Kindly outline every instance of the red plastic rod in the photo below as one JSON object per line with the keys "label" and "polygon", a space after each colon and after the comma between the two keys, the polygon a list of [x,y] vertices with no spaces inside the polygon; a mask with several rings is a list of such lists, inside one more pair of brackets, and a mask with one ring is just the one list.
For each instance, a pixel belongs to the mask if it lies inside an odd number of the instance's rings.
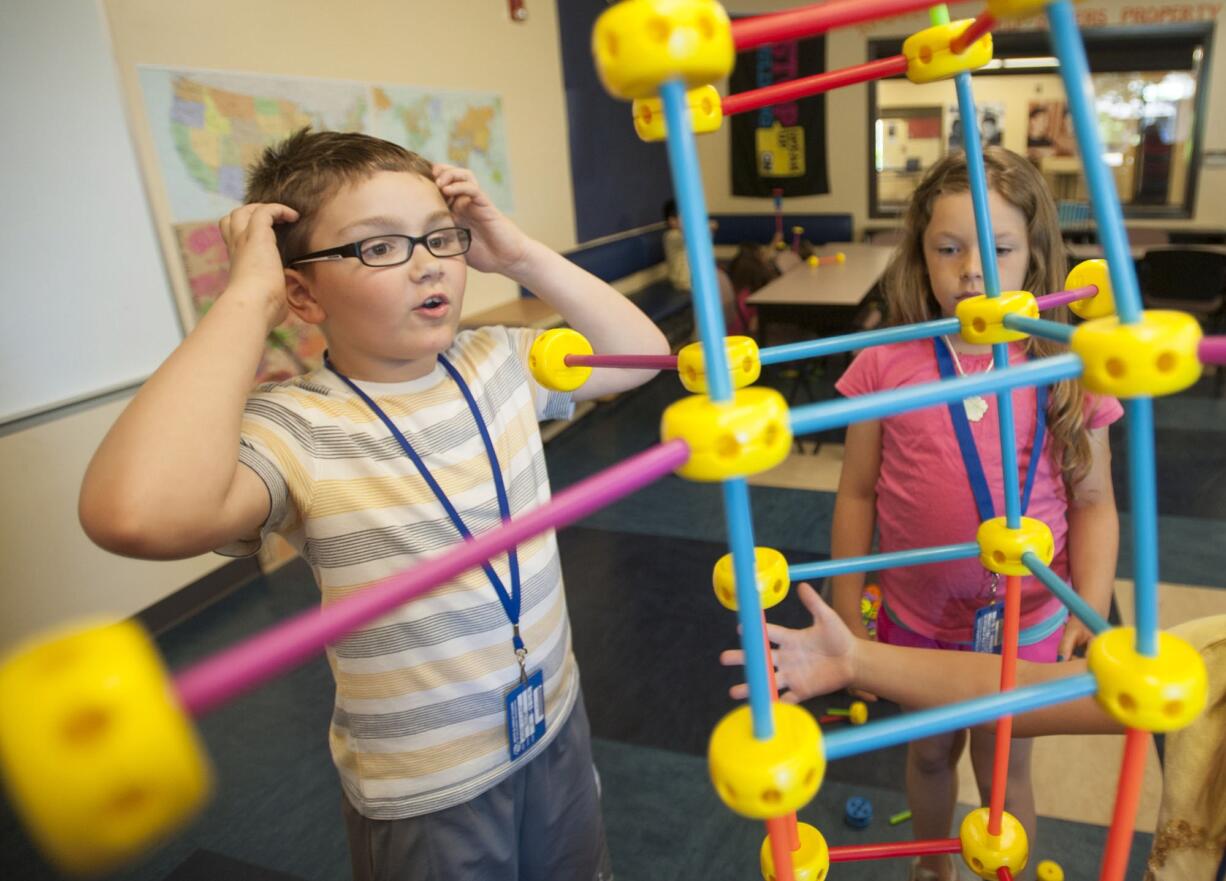
{"label": "red plastic rod", "polygon": [[904,56],[899,55],[839,70],[810,76],[771,85],[725,97],[721,101],[724,115],[731,115],[803,98],[851,85],[906,73],[907,61]]}
{"label": "red plastic rod", "polygon": [[784,817],[767,819],[765,823],[768,834],[774,866],[774,877],[779,881],[794,881],[793,852],[796,848],[792,846],[792,836],[789,832],[789,817]]}
{"label": "red plastic rod", "polygon": [[951,40],[950,47],[955,54],[961,54],[964,50],[990,31],[997,23],[992,14],[986,11],[978,16],[969,26]]}
{"label": "red plastic rod", "polygon": [[888,18],[927,8],[932,5],[931,0],[834,0],[782,12],[742,19],[732,22],[731,27],[735,48],[741,51],[776,42],[783,42],[821,34],[832,29]]}
{"label": "red plastic rod", "polygon": [[1112,821],[1109,831],[1099,881],[1123,881],[1127,867],[1142,784],[1150,734],[1136,729],[1127,729],[1125,737],[1125,744]]}
{"label": "red plastic rod", "polygon": [[663,356],[645,355],[578,355],[573,354],[564,356],[564,365],[570,367],[580,366],[614,368],[648,369],[659,370],[677,370],[678,357],[674,355]]}
{"label": "red plastic rod", "polygon": [[831,863],[900,857],[907,857],[961,852],[961,841],[957,838],[924,840],[831,847],[829,853]]}
{"label": "red plastic rod", "polygon": [[[1005,615],[1002,644],[1002,661],[1000,687],[1002,692],[1015,688],[1019,637],[1021,604],[1021,576],[1006,575]],[[1012,726],[1012,715],[997,719],[995,735],[995,749],[989,810],[988,831],[989,835],[1000,835],[1008,775]]]}
{"label": "red plastic rod", "polygon": [[998,881],[1013,881],[1013,877],[1011,872],[1007,866],[1000,866],[997,871],[997,877]]}

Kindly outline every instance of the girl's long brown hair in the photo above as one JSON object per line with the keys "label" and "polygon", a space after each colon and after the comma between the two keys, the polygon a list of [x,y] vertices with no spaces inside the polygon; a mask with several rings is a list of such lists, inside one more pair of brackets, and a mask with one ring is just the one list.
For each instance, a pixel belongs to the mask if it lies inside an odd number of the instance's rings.
{"label": "girl's long brown hair", "polygon": [[[883,277],[888,324],[908,324],[940,318],[941,312],[930,285],[923,249],[923,235],[931,219],[934,202],[939,195],[965,192],[970,189],[965,152],[955,150],[933,165],[912,196],[903,224],[904,235]],[[1056,209],[1042,176],[1028,160],[1001,147],[988,147],[983,153],[988,186],[1021,212],[1027,220],[1029,260],[1024,287],[1036,296],[1063,290],[1067,270],[1065,253]],[[1090,472],[1091,454],[1084,413],[1084,392],[1078,380],[1063,380],[1050,387],[1047,411],[1048,429],[1055,442],[1053,448],[1071,501],[1074,486]],[[1063,344],[1031,336],[1026,342],[1026,352],[1038,358],[1068,351]],[[1063,323],[1071,321],[1066,306],[1042,312],[1042,318]]]}

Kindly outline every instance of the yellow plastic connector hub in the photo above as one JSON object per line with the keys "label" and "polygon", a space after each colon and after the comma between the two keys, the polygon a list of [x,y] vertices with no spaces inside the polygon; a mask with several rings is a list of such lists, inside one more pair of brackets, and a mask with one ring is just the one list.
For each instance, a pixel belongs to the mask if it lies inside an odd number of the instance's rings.
{"label": "yellow plastic connector hub", "polygon": [[960,829],[962,856],[967,866],[976,874],[987,881],[997,881],[999,868],[1007,866],[1015,877],[1025,868],[1028,860],[1028,841],[1025,829],[1015,817],[1006,812],[1002,814],[1001,835],[992,835],[988,830],[989,808],[983,807],[972,811],[965,817]]}
{"label": "yellow plastic connector hub", "polygon": [[993,46],[991,34],[985,34],[960,53],[954,53],[950,47],[950,42],[972,23],[971,18],[931,27],[918,32],[903,42],[902,53],[908,61],[907,78],[915,83],[927,83],[950,78],[961,72],[974,70],[982,67],[992,60]]}
{"label": "yellow plastic connector hub", "polygon": [[864,725],[868,720],[868,711],[867,704],[862,701],[855,701],[850,705],[848,716],[850,722],[854,725]]}
{"label": "yellow plastic connector hub", "polygon": [[1010,291],[993,298],[983,295],[967,298],[957,304],[956,315],[961,325],[961,336],[968,343],[979,345],[988,345],[1025,339],[1029,334],[1007,328],[1004,324],[1004,317],[1009,314],[1038,319],[1039,312],[1035,298],[1029,291]]}
{"label": "yellow plastic connector hub", "polygon": [[1070,344],[1071,350],[1082,358],[1084,364],[1083,385],[1094,392],[1127,398],[1173,394],[1189,387],[1199,379],[1202,369],[1198,349],[1203,333],[1198,321],[1189,314],[1173,311],[1145,311],[1140,321],[1125,325],[1112,316],[1084,322],[1075,329]]}
{"label": "yellow plastic connector hub", "polygon": [[[1028,17],[1042,12],[1051,0],[987,0],[987,10],[998,20]],[[1074,4],[1082,0],[1073,0]]]}
{"label": "yellow plastic connector hub", "polygon": [[150,638],[137,624],[125,622],[80,626],[16,648],[0,665],[0,763],[15,808],[48,858],[67,873],[101,874],[139,855],[190,819],[204,803],[211,787],[211,772],[193,727],[176,699],[172,683]]}
{"label": "yellow plastic connector hub", "polygon": [[1207,698],[1207,674],[1203,658],[1190,644],[1176,636],[1163,632],[1158,633],[1158,653],[1154,658],[1137,653],[1135,629],[1120,627],[1101,633],[1092,640],[1087,655],[1088,666],[1098,682],[1097,701],[1110,715],[1127,727],[1154,732],[1174,731],[1189,724],[1203,711]]}
{"label": "yellow plastic connector hub", "polygon": [[[752,338],[744,336],[725,337],[725,350],[730,372],[731,383],[734,389],[744,388],[756,382],[762,372],[758,345]],[[705,394],[709,391],[702,344],[697,342],[685,346],[678,354],[678,372],[683,386],[692,393]]]}
{"label": "yellow plastic connector hub", "polygon": [[711,779],[720,798],[734,811],[750,818],[761,819],[784,816],[803,807],[817,792],[824,776],[825,760],[820,729],[812,716],[800,706],[776,702],[771,705],[774,718],[774,735],[765,741],[754,738],[750,706],[745,705],[733,710],[718,723],[710,739],[708,754]]}
{"label": "yellow plastic connector hub", "polygon": [[786,458],[792,441],[792,435],[786,402],[782,395],[773,389],[752,387],[738,390],[731,402],[717,403],[705,396],[693,396],[676,402],[664,410],[661,428],[662,440],[684,439],[690,447],[690,457],[675,473],[690,480],[710,482],[751,475],[773,468]]}
{"label": "yellow plastic connector hub", "polygon": [[1065,881],[1065,874],[1062,867],[1054,861],[1050,860],[1042,860],[1036,868],[1036,876],[1039,881]]}
{"label": "yellow plastic connector hub", "polygon": [[1099,292],[1092,298],[1072,302],[1068,306],[1073,313],[1084,319],[1094,319],[1116,315],[1116,309],[1107,261],[1102,259],[1085,260],[1073,268],[1066,278],[1065,289],[1070,290],[1095,284]]}
{"label": "yellow plastic connector hub", "polygon": [[564,361],[567,355],[592,355],[594,350],[583,335],[569,328],[558,328],[546,331],[538,336],[531,347],[529,355],[529,369],[536,381],[547,389],[566,392],[575,390],[583,385],[591,375],[592,368],[585,366],[567,366]]}
{"label": "yellow plastic connector hub", "polygon": [[723,7],[713,0],[623,0],[600,14],[593,31],[592,48],[598,73],[606,90],[614,97],[626,100],[653,97],[664,82],[682,79],[688,89],[715,83],[730,74],[736,59],[729,19]]}
{"label": "yellow plastic connector hub", "polygon": [[[762,609],[774,607],[786,597],[790,584],[787,560],[778,550],[765,547],[754,547],[755,578]],[[738,607],[732,554],[722,555],[713,569],[713,584],[716,596],[720,603],[729,610],[736,611]]]}
{"label": "yellow plastic connector hub", "polygon": [[[721,97],[714,86],[707,85],[686,91],[686,97],[693,133],[702,134],[719,131],[723,118]],[[664,141],[667,137],[667,124],[660,97],[634,99],[632,106],[635,130],[642,141],[649,142]]]}
{"label": "yellow plastic connector hub", "polygon": [[980,560],[983,566],[990,571],[1005,575],[1029,575],[1030,571],[1021,560],[1024,551],[1032,551],[1046,565],[1050,565],[1054,556],[1054,540],[1050,529],[1045,522],[1021,516],[1019,528],[1009,529],[1005,516],[982,522],[975,537],[980,547]]}
{"label": "yellow plastic connector hub", "polygon": [[[823,881],[828,873],[830,864],[830,857],[827,843],[818,829],[806,823],[797,823],[798,848],[791,852],[791,856],[794,881]],[[760,852],[760,864],[764,881],[776,881],[777,876],[769,835],[763,842]]]}

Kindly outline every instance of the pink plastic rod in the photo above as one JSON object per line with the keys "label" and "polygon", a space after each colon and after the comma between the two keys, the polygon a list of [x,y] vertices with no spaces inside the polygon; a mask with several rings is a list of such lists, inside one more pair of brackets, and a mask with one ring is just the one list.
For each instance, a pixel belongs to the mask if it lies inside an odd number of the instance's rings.
{"label": "pink plastic rod", "polygon": [[182,671],[174,680],[180,699],[188,713],[200,715],[302,663],[349,632],[491,558],[540,533],[567,525],[657,480],[683,464],[690,456],[688,445],[680,439],[650,448],[557,494],[548,504],[508,521],[501,526],[350,597],[325,607],[305,611]]}
{"label": "pink plastic rod", "polygon": [[733,21],[731,27],[736,50],[741,51],[771,43],[788,41],[816,35],[837,28],[893,17],[929,7],[932,0],[833,0],[787,11]]}
{"label": "pink plastic rod", "polygon": [[1079,300],[1092,298],[1099,292],[1096,284],[1082,287],[1043,295],[1036,298],[1037,306],[1041,311],[1058,307]]}
{"label": "pink plastic rod", "polygon": [[724,115],[731,115],[804,98],[846,86],[905,73],[908,63],[904,56],[900,55],[834,71],[796,79],[728,96],[722,99],[721,106]]}
{"label": "pink plastic rod", "polygon": [[1226,364],[1226,335],[1205,337],[1201,341],[1198,348],[1199,357],[1202,363]]}
{"label": "pink plastic rod", "polygon": [[964,50],[991,30],[997,24],[991,13],[985,11],[978,16],[969,26],[951,40],[950,47],[954,53],[961,54]]}
{"label": "pink plastic rod", "polygon": [[584,355],[569,354],[564,357],[565,366],[572,367],[577,366],[664,370],[677,370],[678,357],[674,355],[606,355],[602,354]]}
{"label": "pink plastic rod", "polygon": [[961,842],[959,838],[940,839],[857,845],[838,846],[829,848],[830,862],[858,861],[875,859],[929,855],[961,852]]}

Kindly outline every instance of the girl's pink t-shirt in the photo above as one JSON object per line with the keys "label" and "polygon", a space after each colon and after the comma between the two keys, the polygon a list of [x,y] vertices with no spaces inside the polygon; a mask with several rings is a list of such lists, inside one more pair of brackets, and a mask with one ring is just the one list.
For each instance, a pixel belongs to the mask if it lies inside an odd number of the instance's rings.
{"label": "girl's pink t-shirt", "polygon": [[[975,541],[979,517],[947,405],[940,405],[889,417],[881,421],[881,467],[875,489],[879,548],[882,553]],[[976,611],[989,603],[993,580],[976,557],[963,560],[893,569],[880,573],[883,602],[893,616],[908,629],[934,640],[969,643]],[[835,386],[841,394],[855,396],[935,381],[940,378],[932,339],[869,348],[859,354]],[[1066,495],[1050,432],[1045,430],[1043,447],[1026,516],[1047,522],[1052,531],[1056,553],[1050,568],[1068,581]],[[996,516],[1005,516],[997,404],[994,396],[986,396],[989,410],[981,421],[969,423],[990,489]],[[1012,391],[1016,434],[1019,493],[1023,488],[1034,442],[1037,392],[1032,386]],[[1036,578],[1022,578],[1022,630],[1044,622],[1061,612],[1061,603]],[[1086,427],[1099,428],[1118,420],[1124,411],[1116,398],[1086,394]],[[982,373],[991,365],[991,355],[958,355],[965,374]],[[1024,363],[1027,357],[1020,343],[1010,344],[1010,363]],[[1005,581],[1001,578],[996,596],[1003,600]]]}

